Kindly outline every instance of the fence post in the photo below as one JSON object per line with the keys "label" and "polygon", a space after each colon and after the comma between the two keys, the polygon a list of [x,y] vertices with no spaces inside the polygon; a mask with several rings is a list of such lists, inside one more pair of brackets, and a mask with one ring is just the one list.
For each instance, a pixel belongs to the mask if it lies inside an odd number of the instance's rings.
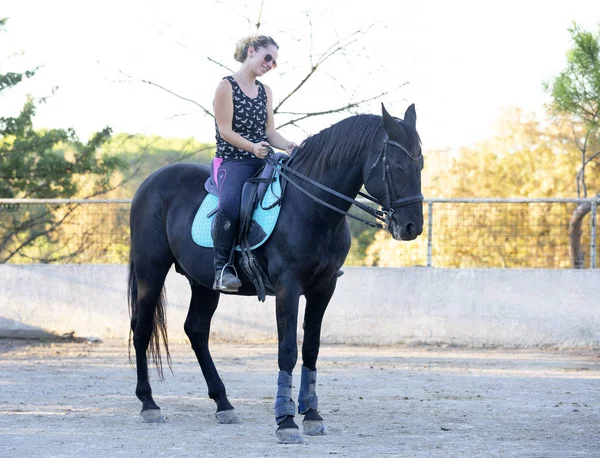
{"label": "fence post", "polygon": [[596,222],[597,204],[596,200],[592,200],[591,205],[591,230],[590,253],[590,268],[595,269],[596,267]]}
{"label": "fence post", "polygon": [[428,202],[428,231],[427,254],[427,267],[433,267],[432,258],[432,242],[433,220],[433,202]]}

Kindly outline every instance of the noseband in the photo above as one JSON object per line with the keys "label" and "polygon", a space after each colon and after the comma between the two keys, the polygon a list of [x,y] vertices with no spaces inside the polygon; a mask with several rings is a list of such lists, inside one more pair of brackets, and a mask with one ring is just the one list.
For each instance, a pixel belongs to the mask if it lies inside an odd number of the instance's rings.
{"label": "noseband", "polygon": [[[385,188],[385,199],[383,203],[369,195],[359,191],[359,195],[381,206],[383,210],[377,210],[321,184],[314,180],[296,171],[287,165],[274,159],[272,148],[266,158],[278,171],[281,177],[313,200],[339,213],[359,221],[371,227],[389,229],[394,211],[394,206],[396,208],[423,201],[425,197],[421,194],[415,194],[392,201],[390,190],[393,190],[390,167],[388,161],[388,145],[397,146],[414,161],[418,160],[422,155],[414,156],[401,144],[392,140],[386,135],[382,150],[369,170],[365,183],[367,183],[378,163],[383,161],[383,174],[382,178]],[[291,179],[286,172],[290,173],[314,186],[354,205],[383,223],[377,223],[359,218],[324,201],[303,188]]]}

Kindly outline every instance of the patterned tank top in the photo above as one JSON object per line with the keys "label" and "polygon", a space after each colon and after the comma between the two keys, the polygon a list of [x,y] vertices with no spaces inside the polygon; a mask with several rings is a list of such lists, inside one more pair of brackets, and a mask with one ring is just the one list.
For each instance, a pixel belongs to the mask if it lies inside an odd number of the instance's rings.
{"label": "patterned tank top", "polygon": [[[267,96],[266,91],[263,85],[260,81],[255,81],[259,87],[258,96],[254,99],[247,96],[241,89],[239,85],[232,76],[228,76],[222,79],[227,79],[232,85],[233,110],[232,129],[246,139],[254,143],[262,141],[267,141],[266,131],[267,119]],[[235,147],[222,138],[215,120],[216,137],[216,158],[231,159],[253,158],[260,160],[252,153]]]}

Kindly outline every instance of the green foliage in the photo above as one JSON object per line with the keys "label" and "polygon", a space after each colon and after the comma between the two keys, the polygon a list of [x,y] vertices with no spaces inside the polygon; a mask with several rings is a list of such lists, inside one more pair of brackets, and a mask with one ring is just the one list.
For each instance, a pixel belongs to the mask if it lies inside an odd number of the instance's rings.
{"label": "green foliage", "polygon": [[[578,166],[577,148],[569,138],[571,127],[569,121],[557,119],[555,123],[539,122],[534,116],[517,109],[508,113],[495,137],[469,148],[463,148],[457,156],[427,155],[423,178],[423,192],[427,197],[478,198],[516,197],[533,198],[576,197],[574,179]],[[564,268],[570,265],[568,239],[569,216],[575,208],[574,204],[555,205],[547,204],[439,204],[433,204],[433,265],[437,267],[531,267]],[[426,265],[427,225],[423,234],[416,241],[399,243],[382,231],[377,233],[373,242],[365,251],[364,264],[382,266]],[[588,184],[600,189],[600,164],[589,163]],[[582,242],[586,247],[589,242],[587,234]]]}
{"label": "green foliage", "polygon": [[112,139],[103,146],[102,151],[110,155],[115,155],[128,164],[131,173],[120,187],[111,192],[109,196],[115,198],[131,198],[143,180],[153,172],[166,165],[179,162],[188,162],[209,165],[214,156],[214,145],[201,143],[193,139],[165,138],[156,136],[130,135],[122,133],[114,135]]}
{"label": "green foliage", "polygon": [[560,73],[550,84],[546,84],[546,89],[551,93],[553,100],[551,107],[556,115],[569,119],[573,124],[573,139],[581,153],[579,172],[576,179],[578,196],[583,188],[583,197],[587,196],[587,190],[589,186],[586,175],[586,168],[595,160],[600,160],[600,30],[596,34],[582,30],[575,23],[570,30],[573,45],[567,54],[567,68]]}
{"label": "green foliage", "polygon": [[[553,97],[554,120],[539,121],[531,115],[518,110],[508,112],[495,138],[461,150],[457,155],[432,151],[426,153],[426,166],[423,173],[423,194],[428,197],[577,197],[578,191],[575,178],[582,165],[586,166],[587,187],[600,189],[600,163],[585,155],[586,150],[599,151],[600,75],[600,35],[582,31],[575,24],[571,30],[573,45],[567,56],[567,68],[546,87]],[[160,167],[177,162],[211,163],[215,145],[202,144],[192,139],[167,139],[154,136],[118,134],[111,137],[109,128],[95,134],[87,143],[81,142],[70,129],[35,131],[31,125],[39,101],[29,98],[15,117],[0,118],[0,197],[85,197],[99,194],[113,198],[130,198],[143,180]],[[433,208],[433,262],[435,267],[471,267],[483,265],[499,267],[565,267],[569,266],[567,238],[569,216],[574,205],[514,204],[435,204]],[[128,242],[128,206],[42,205],[6,206],[0,209],[0,262],[126,262]],[[382,266],[425,265],[427,258],[427,206],[425,206],[425,233],[413,242],[396,242],[386,233],[350,220],[353,242],[346,265],[375,265]],[[36,74],[36,69],[27,72],[0,74],[0,94]],[[0,18],[0,30],[6,21]]]}
{"label": "green foliage", "polygon": [[553,107],[556,112],[571,115],[573,119],[585,125],[588,130],[594,130],[598,128],[600,117],[600,31],[596,34],[582,30],[575,23],[570,30],[573,46],[567,53],[567,68],[560,73],[551,84],[545,86],[550,90],[553,97]]}
{"label": "green foliage", "polygon": [[[580,152],[580,166],[576,176],[577,196],[587,197],[590,186],[588,171],[600,161],[600,30],[596,34],[582,30],[575,22],[570,30],[573,45],[567,54],[567,68],[560,73],[553,81],[551,85],[546,85],[547,90],[551,92],[553,99],[552,108],[555,114],[569,119],[573,125],[573,139]],[[578,268],[583,265],[584,254],[580,246],[581,230],[584,216],[588,213],[587,204],[581,204],[573,213],[569,226],[571,260],[573,268]],[[599,187],[594,187],[597,192]]]}
{"label": "green foliage", "polygon": [[[110,139],[111,131],[108,127],[94,134],[88,142],[81,142],[71,128],[40,131],[33,129],[33,120],[36,110],[36,103],[44,102],[28,96],[20,112],[14,116],[0,117],[0,198],[50,198],[93,197],[111,189],[111,182],[116,173],[127,170],[127,163],[114,155],[100,154],[100,148]],[[64,212],[56,212],[46,207],[39,207],[18,215],[8,209],[0,213],[0,262],[5,262],[19,256],[31,257],[41,260],[47,260],[68,257],[70,253],[58,252],[63,243],[56,237],[62,226],[68,223],[73,209],[69,208]],[[36,70],[20,73],[12,72],[0,74],[0,98],[4,91],[12,89],[26,78],[32,77]],[[65,144],[70,154],[62,154],[56,148]],[[48,247],[43,254],[38,253],[41,246]],[[6,23],[6,19],[0,19],[0,30]]]}
{"label": "green foliage", "polygon": [[[86,182],[92,180],[95,184],[91,192],[93,196],[106,191],[110,188],[111,177],[120,171],[126,170],[128,164],[117,157],[99,153],[100,147],[110,139],[111,131],[108,127],[94,134],[87,143],[81,142],[70,128],[45,131],[37,131],[32,127],[38,101],[28,96],[20,112],[16,116],[0,117],[0,198],[54,198],[61,197],[66,198],[76,196],[81,190],[81,177],[85,177]],[[36,69],[21,73],[12,72],[0,74],[0,94],[14,87],[26,78],[34,76]],[[68,156],[62,154],[55,148],[62,144],[67,145],[72,152]],[[6,19],[0,19],[0,30],[6,23]]]}
{"label": "green foliage", "polygon": [[[506,113],[495,137],[471,147],[462,148],[458,156],[447,158],[442,168],[432,161],[428,161],[423,178],[425,195],[432,197],[471,197],[476,198],[509,197],[529,197],[533,198],[554,197],[577,197],[574,179],[578,169],[579,155],[576,145],[570,140],[571,128],[569,120],[557,119],[552,123],[538,121],[535,116],[518,109]],[[588,177],[590,185],[600,187],[600,179],[597,164],[591,163]]]}
{"label": "green foliage", "polygon": [[[98,155],[99,148],[110,138],[111,131],[108,127],[94,134],[88,142],[84,143],[79,140],[72,129],[54,129],[47,131],[37,131],[33,129],[32,120],[35,113],[35,102],[29,97],[20,114],[15,117],[0,118],[0,198],[22,197],[27,198],[66,198],[76,196],[80,190],[80,178],[83,176],[94,181],[96,185],[91,193],[96,195],[110,189],[110,179],[116,172],[126,170],[127,164],[116,156]],[[55,150],[55,146],[66,144],[71,148],[72,154],[68,157]]]}

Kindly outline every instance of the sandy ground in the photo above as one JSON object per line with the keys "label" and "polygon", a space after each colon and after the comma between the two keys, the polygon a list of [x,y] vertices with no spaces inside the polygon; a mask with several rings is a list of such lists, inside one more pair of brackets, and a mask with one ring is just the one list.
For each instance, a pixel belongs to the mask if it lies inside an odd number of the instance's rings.
{"label": "sandy ground", "polygon": [[[600,352],[589,350],[515,350],[393,346],[389,347],[324,346],[321,352],[317,393],[320,398],[320,410],[327,423],[328,436],[306,437],[303,445],[279,445],[276,440],[273,412],[277,373],[275,345],[213,344],[212,353],[243,423],[236,425],[219,425],[214,417],[214,403],[207,397],[206,386],[191,349],[185,344],[172,344],[174,376],[167,372],[165,382],[153,381],[154,395],[168,421],[163,424],[145,424],[139,415],[140,405],[134,394],[135,374],[128,362],[126,344],[120,341],[97,343],[40,343],[0,340],[0,457],[112,457],[117,456],[200,457],[351,456],[361,457],[406,456],[492,456],[551,457],[600,456]],[[299,370],[296,371],[294,393],[299,385]]]}

